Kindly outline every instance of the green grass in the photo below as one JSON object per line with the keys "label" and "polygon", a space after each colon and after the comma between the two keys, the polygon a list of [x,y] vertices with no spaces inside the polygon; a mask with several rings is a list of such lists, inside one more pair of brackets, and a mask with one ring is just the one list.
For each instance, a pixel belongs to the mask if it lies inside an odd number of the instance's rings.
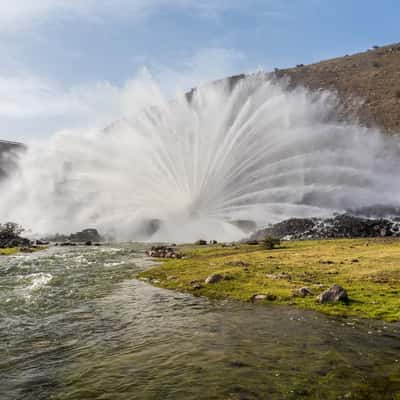
{"label": "green grass", "polygon": [[15,247],[14,248],[10,248],[0,249],[0,255],[6,256],[8,255],[12,255],[18,253],[19,249]]}
{"label": "green grass", "polygon": [[[12,247],[14,248],[9,248],[1,249],[0,247],[0,256],[7,256],[14,255],[20,253],[20,248],[16,247]],[[38,247],[34,247],[32,248],[33,252],[35,252],[47,249],[49,247],[45,246],[42,246]]]}
{"label": "green grass", "polygon": [[[148,279],[151,283],[164,288],[186,292],[217,299],[231,299],[249,302],[255,294],[265,294],[276,300],[265,300],[264,303],[292,305],[333,315],[356,316],[364,318],[374,318],[392,321],[400,321],[400,239],[344,239],[339,240],[283,242],[281,247],[273,250],[265,250],[260,246],[240,245],[233,247],[211,246],[183,246],[184,260],[167,260],[161,264],[141,274],[139,278]],[[318,295],[335,283],[339,284],[347,290],[350,300],[349,304],[320,304],[315,300]],[[221,274],[228,279],[207,286],[203,281],[213,273]],[[293,291],[304,286],[310,288],[314,295],[303,298],[293,296]]]}

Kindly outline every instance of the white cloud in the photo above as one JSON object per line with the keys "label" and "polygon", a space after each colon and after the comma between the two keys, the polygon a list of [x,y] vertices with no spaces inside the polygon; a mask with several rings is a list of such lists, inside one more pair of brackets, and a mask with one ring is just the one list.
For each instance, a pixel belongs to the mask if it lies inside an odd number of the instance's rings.
{"label": "white cloud", "polygon": [[103,128],[116,120],[134,113],[136,109],[151,102],[162,92],[167,97],[171,97],[178,91],[184,91],[212,80],[227,77],[243,70],[245,59],[241,53],[233,49],[215,48],[201,50],[181,63],[182,67],[178,71],[167,67],[159,67],[152,71],[154,82],[147,71],[142,71],[119,87],[108,82],[98,82],[65,88],[58,83],[30,74],[7,76],[0,76],[0,137],[15,140],[26,140],[33,137],[47,136],[58,130],[80,128]]}
{"label": "white cloud", "polygon": [[60,20],[72,18],[83,18],[90,21],[103,21],[115,17],[140,17],[172,7],[189,10],[204,16],[215,16],[226,9],[231,8],[240,3],[236,0],[148,0],[31,0],[0,0],[0,31],[5,32],[11,32],[27,29],[34,25],[49,21]]}

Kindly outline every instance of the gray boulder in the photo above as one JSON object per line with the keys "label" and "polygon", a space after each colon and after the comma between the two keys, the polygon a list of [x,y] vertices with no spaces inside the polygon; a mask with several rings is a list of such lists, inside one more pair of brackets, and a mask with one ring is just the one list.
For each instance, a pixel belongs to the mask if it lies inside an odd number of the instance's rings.
{"label": "gray boulder", "polygon": [[332,287],[325,291],[318,297],[318,301],[322,304],[331,303],[343,302],[347,303],[349,299],[346,290],[340,286],[336,284],[335,283]]}

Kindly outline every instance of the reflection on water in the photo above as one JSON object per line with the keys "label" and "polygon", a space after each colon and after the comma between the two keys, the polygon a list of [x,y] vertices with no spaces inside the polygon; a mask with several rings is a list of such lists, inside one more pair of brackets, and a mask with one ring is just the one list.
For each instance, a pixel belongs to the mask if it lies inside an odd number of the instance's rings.
{"label": "reflection on water", "polygon": [[158,289],[134,279],[135,274],[148,266],[139,245],[96,248],[53,249],[45,253],[0,259],[0,400],[80,399],[185,399],[397,399],[400,392],[400,326],[376,321],[359,321],[352,319],[339,319],[279,306],[270,307],[226,302],[216,302]]}

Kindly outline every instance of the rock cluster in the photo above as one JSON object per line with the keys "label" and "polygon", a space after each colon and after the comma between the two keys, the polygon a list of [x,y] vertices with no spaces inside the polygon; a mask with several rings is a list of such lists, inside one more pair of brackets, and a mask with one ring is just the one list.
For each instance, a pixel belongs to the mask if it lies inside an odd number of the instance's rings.
{"label": "rock cluster", "polygon": [[182,254],[178,252],[175,248],[166,246],[154,246],[150,249],[146,250],[146,254],[150,257],[157,258],[163,258],[180,259],[182,258]]}
{"label": "rock cluster", "polygon": [[381,218],[376,219],[356,216],[347,214],[344,214],[329,218],[324,219],[320,218],[292,218],[263,229],[250,236],[250,240],[262,240],[264,237],[269,236],[281,239],[291,240],[312,239],[346,238],[369,237],[381,237],[400,236],[400,218],[385,219]]}
{"label": "rock cluster", "polygon": [[79,244],[92,245],[92,244],[104,241],[104,239],[97,230],[92,228],[88,228],[78,232],[67,235],[61,234],[57,234],[53,236],[46,237],[44,240],[47,241],[60,243],[61,246],[73,246],[79,243]]}
{"label": "rock cluster", "polygon": [[31,246],[31,244],[30,240],[11,233],[5,232],[0,232],[0,248],[4,248],[21,247],[27,248]]}

